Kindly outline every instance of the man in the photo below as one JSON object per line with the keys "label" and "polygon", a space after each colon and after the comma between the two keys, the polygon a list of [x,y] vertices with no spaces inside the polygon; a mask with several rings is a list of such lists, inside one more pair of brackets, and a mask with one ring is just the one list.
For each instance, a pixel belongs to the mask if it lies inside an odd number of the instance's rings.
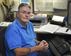
{"label": "man", "polygon": [[34,34],[33,26],[31,22],[29,20],[31,13],[31,7],[27,4],[21,3],[23,4],[20,4],[18,8],[17,17],[11,25],[9,25],[6,31],[5,36],[5,40],[6,52],[6,56],[37,56],[38,54],[38,52],[43,51],[46,47],[46,45],[48,49],[48,43],[45,41],[41,41],[37,46],[37,42],[35,41],[36,37],[35,32]]}

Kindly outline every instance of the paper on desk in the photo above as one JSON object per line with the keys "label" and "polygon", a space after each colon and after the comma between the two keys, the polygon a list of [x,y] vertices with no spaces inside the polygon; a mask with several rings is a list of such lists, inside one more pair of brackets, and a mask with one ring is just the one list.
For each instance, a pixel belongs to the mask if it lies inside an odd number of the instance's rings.
{"label": "paper on desk", "polygon": [[58,16],[54,15],[52,19],[54,21],[59,22],[63,22],[64,18],[63,16]]}
{"label": "paper on desk", "polygon": [[55,32],[58,33],[62,33],[67,34],[71,34],[71,30],[69,29],[66,33],[66,30],[69,28],[65,27],[61,27]]}
{"label": "paper on desk", "polygon": [[55,32],[64,33],[65,33],[68,28],[66,27],[61,27]]}
{"label": "paper on desk", "polygon": [[1,21],[0,26],[7,26],[13,22],[2,22]]}
{"label": "paper on desk", "polygon": [[67,33],[67,34],[71,34],[71,30],[69,29]]}
{"label": "paper on desk", "polygon": [[60,26],[56,25],[54,25],[49,23],[45,25],[40,27],[38,30],[38,31],[45,32],[53,33],[58,30]]}

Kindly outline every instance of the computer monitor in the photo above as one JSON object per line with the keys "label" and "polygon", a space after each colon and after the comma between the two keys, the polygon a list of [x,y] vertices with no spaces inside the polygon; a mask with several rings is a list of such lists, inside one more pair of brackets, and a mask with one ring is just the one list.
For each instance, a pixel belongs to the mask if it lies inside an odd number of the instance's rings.
{"label": "computer monitor", "polygon": [[68,1],[68,8],[67,13],[68,11],[67,18],[67,24],[68,28],[70,28],[71,30],[71,1]]}

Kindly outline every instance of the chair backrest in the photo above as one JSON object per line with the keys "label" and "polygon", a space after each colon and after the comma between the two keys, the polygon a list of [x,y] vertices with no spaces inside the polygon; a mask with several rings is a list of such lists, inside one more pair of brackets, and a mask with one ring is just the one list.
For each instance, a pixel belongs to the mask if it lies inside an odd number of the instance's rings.
{"label": "chair backrest", "polygon": [[4,40],[5,38],[4,37],[6,28],[5,27],[1,27],[0,30],[0,56],[6,56],[5,53],[5,49]]}

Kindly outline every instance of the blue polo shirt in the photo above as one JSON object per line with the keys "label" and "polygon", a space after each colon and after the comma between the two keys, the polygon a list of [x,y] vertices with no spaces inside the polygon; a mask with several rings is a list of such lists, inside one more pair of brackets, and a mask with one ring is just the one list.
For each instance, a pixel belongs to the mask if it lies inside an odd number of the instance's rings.
{"label": "blue polo shirt", "polygon": [[[34,33],[33,26],[31,22],[27,22],[29,23],[25,26],[27,27],[21,25],[18,19],[14,19],[16,20],[10,25],[8,27],[5,33],[5,40],[6,52],[6,56],[15,56],[14,49],[17,48],[28,48],[32,47],[36,45],[36,42],[33,40],[36,38],[36,34]],[[31,53],[27,56],[37,56],[37,53],[35,52]]]}

